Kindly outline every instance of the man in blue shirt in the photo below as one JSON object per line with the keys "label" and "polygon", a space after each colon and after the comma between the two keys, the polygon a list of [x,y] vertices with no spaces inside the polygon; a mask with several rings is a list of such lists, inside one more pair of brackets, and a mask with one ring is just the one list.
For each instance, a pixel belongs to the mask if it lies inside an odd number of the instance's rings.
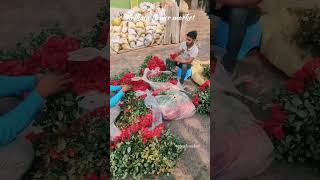
{"label": "man in blue shirt", "polygon": [[20,96],[24,93],[28,92],[29,94],[23,101],[12,108],[0,110],[0,175],[0,179],[16,180],[21,179],[30,166],[33,160],[34,152],[32,146],[32,144],[25,139],[17,136],[30,125],[31,125],[33,118],[40,112],[44,105],[45,99],[49,96],[63,90],[67,89],[71,82],[70,76],[66,74],[61,75],[50,73],[45,75],[31,76],[12,77],[8,76],[0,76],[0,82],[1,86],[0,91],[0,98],[13,97]]}

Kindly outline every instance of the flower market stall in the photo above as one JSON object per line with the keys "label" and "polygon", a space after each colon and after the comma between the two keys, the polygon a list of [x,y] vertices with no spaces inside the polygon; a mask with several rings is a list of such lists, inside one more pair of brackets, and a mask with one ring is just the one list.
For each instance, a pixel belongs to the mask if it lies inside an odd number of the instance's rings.
{"label": "flower market stall", "polygon": [[149,176],[171,172],[175,166],[177,160],[184,151],[183,142],[176,137],[166,126],[166,122],[188,118],[193,116],[197,112],[205,114],[209,112],[208,108],[210,103],[209,94],[209,80],[200,87],[196,94],[190,95],[181,88],[173,73],[166,71],[166,66],[163,60],[156,56],[151,55],[146,57],[144,63],[134,72],[126,71],[113,78],[109,84],[113,85],[128,84],[132,85],[132,90],[126,93],[124,98],[120,105],[120,114],[115,120],[114,125],[121,130],[115,136],[111,137],[111,173],[114,178],[125,178],[130,176],[136,179]]}
{"label": "flower market stall", "polygon": [[106,13],[108,8],[102,8],[97,17],[97,22],[93,27],[91,31],[85,34],[79,34],[75,37],[67,36],[61,28],[57,27],[49,28],[45,29],[38,34],[33,35],[30,42],[23,42],[14,50],[0,53],[1,62],[0,69],[1,74],[13,76],[38,74],[48,71],[56,71],[71,74],[73,82],[71,90],[49,98],[46,102],[46,105],[39,118],[34,121],[33,126],[42,129],[39,131],[33,131],[26,135],[26,138],[33,142],[35,151],[35,160],[29,172],[25,175],[25,179],[95,179],[93,178],[107,179],[107,173],[109,168],[108,149],[108,115],[105,110],[104,103],[99,102],[94,109],[90,109],[87,101],[93,100],[87,95],[92,93],[104,102],[106,89],[105,84],[108,74],[108,63],[102,54],[98,54],[85,61],[69,61],[68,59],[72,53],[82,48],[91,47],[97,48],[97,53],[105,46],[109,31]]}

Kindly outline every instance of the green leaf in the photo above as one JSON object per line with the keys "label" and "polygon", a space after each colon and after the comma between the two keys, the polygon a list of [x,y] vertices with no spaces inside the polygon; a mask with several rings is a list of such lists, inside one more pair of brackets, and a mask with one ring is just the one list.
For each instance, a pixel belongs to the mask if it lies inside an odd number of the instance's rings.
{"label": "green leaf", "polygon": [[64,139],[60,138],[58,142],[58,147],[57,148],[59,152],[63,151],[66,147],[66,141]]}
{"label": "green leaf", "polygon": [[292,100],[292,102],[296,107],[303,104],[303,103],[300,99],[299,97],[295,96],[294,96]]}

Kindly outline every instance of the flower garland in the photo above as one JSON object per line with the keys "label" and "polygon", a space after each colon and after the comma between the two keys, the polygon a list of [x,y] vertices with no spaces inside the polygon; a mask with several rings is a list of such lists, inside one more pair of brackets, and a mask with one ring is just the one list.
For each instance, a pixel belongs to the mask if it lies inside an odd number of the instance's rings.
{"label": "flower garland", "polygon": [[192,101],[193,103],[196,107],[196,111],[201,114],[209,114],[210,112],[210,80],[207,80],[205,83],[200,86],[199,86],[198,90],[193,97]]}
{"label": "flower garland", "polygon": [[272,115],[270,119],[263,124],[263,126],[266,131],[273,140],[277,153],[277,158],[291,162],[307,162],[312,164],[316,164],[320,162],[317,157],[320,156],[320,149],[315,142],[318,141],[320,125],[318,122],[320,109],[319,101],[320,85],[319,79],[320,59],[314,59],[303,66],[300,70],[296,72],[292,78],[284,82],[285,89],[279,91],[276,98],[275,103],[271,109]]}

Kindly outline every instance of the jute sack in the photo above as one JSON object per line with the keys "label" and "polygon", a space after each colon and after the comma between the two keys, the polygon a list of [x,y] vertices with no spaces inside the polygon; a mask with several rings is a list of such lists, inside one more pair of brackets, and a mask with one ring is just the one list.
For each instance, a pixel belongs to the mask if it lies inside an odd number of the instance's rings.
{"label": "jute sack", "polygon": [[208,79],[202,75],[202,73],[204,69],[203,65],[210,65],[210,61],[206,61],[194,60],[192,64],[192,77],[193,81],[199,85],[201,85],[207,81]]}
{"label": "jute sack", "polygon": [[261,51],[273,65],[283,72],[289,76],[291,76],[299,69],[309,60],[311,59],[311,55],[307,53],[296,45],[296,43],[293,38],[299,26],[298,17],[287,9],[284,8],[280,10],[263,16],[262,21],[264,31],[263,34],[263,42]]}

